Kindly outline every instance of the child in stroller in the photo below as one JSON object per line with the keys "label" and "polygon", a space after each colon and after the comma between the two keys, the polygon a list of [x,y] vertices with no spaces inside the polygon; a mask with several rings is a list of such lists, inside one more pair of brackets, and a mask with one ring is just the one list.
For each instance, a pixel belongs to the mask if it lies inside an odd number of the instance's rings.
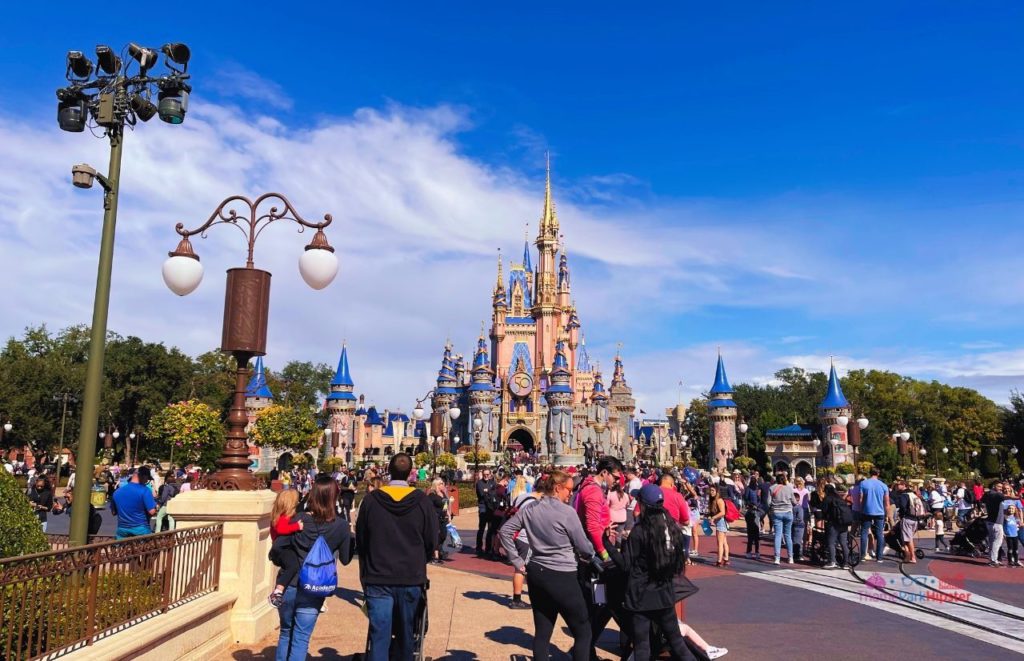
{"label": "child in stroller", "polygon": [[[886,546],[895,552],[897,558],[901,561],[905,559],[905,545],[900,535],[899,526],[892,527],[886,524],[884,536],[884,541]],[[917,559],[923,559],[925,556],[923,549],[916,548],[914,554]]]}
{"label": "child in stroller", "polygon": [[987,551],[987,542],[988,532],[984,517],[977,517],[970,520],[967,525],[955,534],[951,542],[951,551],[956,554],[978,558]]}

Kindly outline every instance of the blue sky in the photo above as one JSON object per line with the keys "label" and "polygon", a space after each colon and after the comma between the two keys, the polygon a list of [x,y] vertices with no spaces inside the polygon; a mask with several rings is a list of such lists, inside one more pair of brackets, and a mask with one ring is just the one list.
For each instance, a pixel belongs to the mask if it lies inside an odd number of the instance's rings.
{"label": "blue sky", "polygon": [[[85,196],[65,189],[66,165],[81,160],[104,163],[102,144],[86,135],[62,136],[53,121],[65,50],[106,43],[186,41],[193,49],[194,107],[182,128],[150,123],[130,137],[111,327],[199,351],[216,345],[221,268],[234,258],[228,239],[211,241],[204,293],[180,301],[160,291],[159,264],[175,220],[204,217],[227,194],[285,188],[314,213],[334,212],[343,275],[322,297],[299,290],[290,252],[274,270],[276,288],[268,364],[293,358],[334,362],[341,337],[349,338],[357,381],[361,362],[368,396],[395,407],[427,388],[446,334],[468,353],[487,306],[495,248],[518,255],[524,222],[537,223],[544,150],[552,151],[556,191],[588,343],[606,364],[621,340],[631,381],[648,411],[672,404],[680,378],[689,397],[713,377],[715,346],[722,345],[733,380],[765,380],[788,363],[821,370],[834,353],[842,368],[875,367],[977,387],[1001,402],[1024,374],[1018,328],[1024,297],[1019,281],[1022,193],[1024,7],[1018,3],[926,3],[731,3],[719,8],[677,3],[638,11],[607,3],[519,3],[504,10],[472,3],[400,3],[279,11],[280,5],[215,3],[220,7],[126,5],[122,12],[81,12],[66,22],[23,4],[9,9],[0,62],[6,93],[0,103],[0,154],[8,161],[0,201],[14,211],[1,221],[0,252],[16,284],[0,334],[45,320],[53,326],[88,320],[88,277],[69,285],[62,273],[90,272],[99,215]],[[48,254],[32,234],[63,215],[71,259]],[[295,340],[295,324],[310,333],[306,341]]]}

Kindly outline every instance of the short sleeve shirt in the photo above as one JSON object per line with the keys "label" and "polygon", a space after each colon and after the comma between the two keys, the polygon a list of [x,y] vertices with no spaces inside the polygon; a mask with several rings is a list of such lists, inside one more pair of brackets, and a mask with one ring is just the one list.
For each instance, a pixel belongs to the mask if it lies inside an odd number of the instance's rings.
{"label": "short sleeve shirt", "polygon": [[863,499],[862,513],[867,516],[882,516],[886,515],[885,508],[885,497],[889,492],[889,488],[880,480],[876,478],[870,478],[862,481],[860,485],[860,489]]}
{"label": "short sleeve shirt", "polygon": [[129,482],[115,491],[113,499],[118,511],[118,527],[128,528],[148,525],[148,512],[157,508],[151,489],[147,486],[132,482]]}

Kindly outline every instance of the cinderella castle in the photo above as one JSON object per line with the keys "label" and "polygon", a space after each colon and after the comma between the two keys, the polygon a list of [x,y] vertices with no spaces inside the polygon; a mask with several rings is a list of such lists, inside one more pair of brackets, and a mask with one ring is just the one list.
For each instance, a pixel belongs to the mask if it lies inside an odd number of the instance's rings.
{"label": "cinderella castle", "polygon": [[[606,454],[632,460],[635,449],[632,435],[635,401],[626,380],[621,354],[616,355],[610,384],[606,387],[600,368],[592,363],[586,349],[580,318],[572,298],[570,270],[552,197],[550,171],[548,164],[542,215],[534,244],[538,253],[535,267],[527,238],[521,263],[510,263],[507,281],[499,253],[496,280],[492,296],[491,329],[486,337],[482,330],[470,364],[447,343],[431,401],[433,410],[442,412],[445,426],[442,446],[454,450],[476,444],[492,453],[510,451],[535,453],[555,463],[577,463]],[[456,409],[469,415],[450,415]]]}

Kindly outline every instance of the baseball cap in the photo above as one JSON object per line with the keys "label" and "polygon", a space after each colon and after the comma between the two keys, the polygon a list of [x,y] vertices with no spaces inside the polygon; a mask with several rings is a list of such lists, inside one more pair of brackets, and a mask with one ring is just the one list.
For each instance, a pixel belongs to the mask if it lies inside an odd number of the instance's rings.
{"label": "baseball cap", "polygon": [[641,503],[645,505],[650,506],[661,504],[664,500],[664,493],[660,487],[652,484],[647,484],[638,490],[638,497]]}

